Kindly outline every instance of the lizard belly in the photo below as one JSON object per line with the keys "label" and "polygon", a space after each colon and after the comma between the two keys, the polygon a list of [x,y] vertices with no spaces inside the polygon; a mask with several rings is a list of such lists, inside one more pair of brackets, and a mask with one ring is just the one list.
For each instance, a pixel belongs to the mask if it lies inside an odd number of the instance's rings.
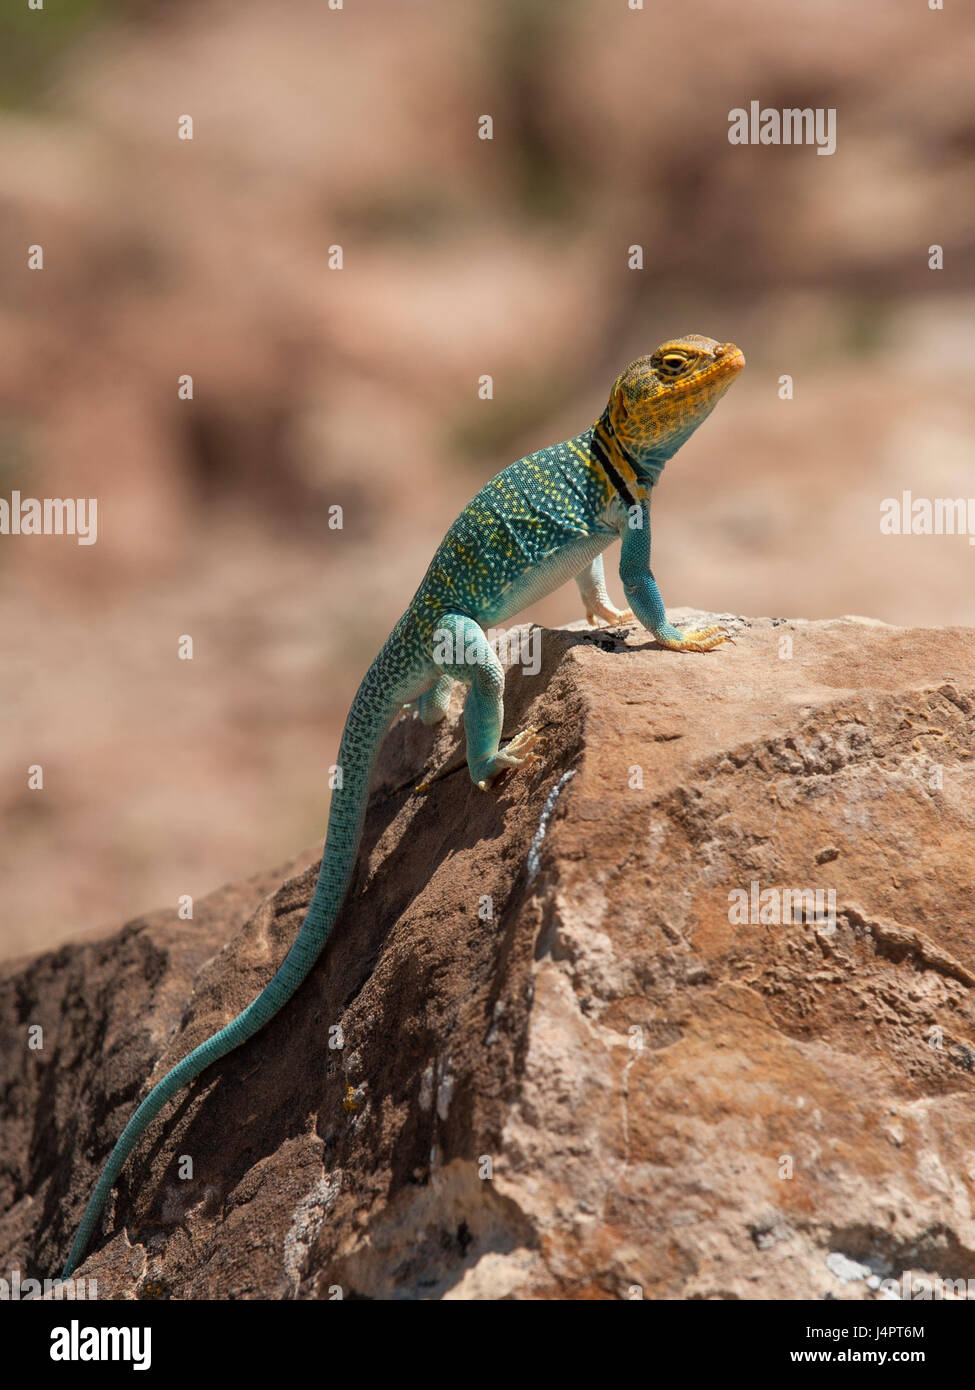
{"label": "lizard belly", "polygon": [[573,539],[536,560],[509,581],[492,599],[480,606],[477,616],[482,626],[492,626],[506,621],[526,607],[553,592],[581,572],[617,538],[613,533],[598,532]]}

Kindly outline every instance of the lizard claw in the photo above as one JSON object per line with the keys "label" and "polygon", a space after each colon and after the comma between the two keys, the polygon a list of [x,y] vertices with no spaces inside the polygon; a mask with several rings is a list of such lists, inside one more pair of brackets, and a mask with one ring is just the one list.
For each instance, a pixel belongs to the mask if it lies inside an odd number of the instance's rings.
{"label": "lizard claw", "polygon": [[530,766],[540,761],[539,755],[531,751],[538,739],[539,731],[538,726],[530,726],[513,737],[506,746],[498,751],[488,762],[484,777],[477,780],[476,784],[479,789],[485,791],[489,790],[492,782],[502,771]]}
{"label": "lizard claw", "polygon": [[587,610],[587,619],[590,626],[597,626],[600,619],[610,626],[617,626],[634,618],[634,614],[630,609],[618,610],[610,606],[601,606],[593,610]]}
{"label": "lizard claw", "polygon": [[678,651],[695,651],[704,652],[712,650],[725,641],[733,641],[733,636],[720,626],[716,625],[702,630],[685,630],[678,639],[656,638],[661,645],[668,649]]}

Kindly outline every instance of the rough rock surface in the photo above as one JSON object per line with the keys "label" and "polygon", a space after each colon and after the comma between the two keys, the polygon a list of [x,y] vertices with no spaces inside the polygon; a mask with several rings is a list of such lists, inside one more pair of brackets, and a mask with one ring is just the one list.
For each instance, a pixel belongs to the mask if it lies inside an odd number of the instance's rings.
{"label": "rough rock surface", "polygon": [[[975,1277],[975,650],[969,630],[907,630],[846,618],[835,622],[739,621],[737,644],[700,657],[661,651],[640,632],[545,631],[540,674],[509,673],[506,727],[544,726],[543,762],[480,794],[467,779],[456,712],[434,731],[407,715],[392,728],[383,754],[355,885],[323,959],[289,1007],[241,1051],[218,1064],[159,1117],[129,1163],[85,1266],[101,1297],[248,1298],[432,1298],[871,1298],[878,1279],[921,1270],[954,1279]],[[254,997],[292,941],[314,882],[314,853],[289,867],[213,893],[186,922],[164,911],[1,971],[0,1006],[4,1020],[0,1264],[36,1276],[56,1274],[99,1167],[145,1086]],[[739,925],[732,904],[755,885],[835,893],[833,921]],[[43,1027],[43,1047],[28,1048],[30,1026]]]}

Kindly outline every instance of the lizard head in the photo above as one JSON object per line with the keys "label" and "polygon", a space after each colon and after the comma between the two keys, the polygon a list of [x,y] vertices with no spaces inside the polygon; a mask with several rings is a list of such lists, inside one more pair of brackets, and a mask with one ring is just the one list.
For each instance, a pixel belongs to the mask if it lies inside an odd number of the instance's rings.
{"label": "lizard head", "polygon": [[638,469],[641,464],[650,472],[657,472],[708,415],[745,365],[745,357],[737,346],[697,335],[690,335],[665,341],[654,353],[634,360],[615,381],[603,419]]}

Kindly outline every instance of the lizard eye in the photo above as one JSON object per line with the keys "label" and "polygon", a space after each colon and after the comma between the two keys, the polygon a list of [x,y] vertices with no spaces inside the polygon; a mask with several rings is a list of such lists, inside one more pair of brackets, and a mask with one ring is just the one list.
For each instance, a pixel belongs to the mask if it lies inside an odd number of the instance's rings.
{"label": "lizard eye", "polygon": [[663,355],[660,361],[660,369],[663,374],[669,376],[676,376],[681,374],[689,364],[689,359],[684,353],[672,352]]}

